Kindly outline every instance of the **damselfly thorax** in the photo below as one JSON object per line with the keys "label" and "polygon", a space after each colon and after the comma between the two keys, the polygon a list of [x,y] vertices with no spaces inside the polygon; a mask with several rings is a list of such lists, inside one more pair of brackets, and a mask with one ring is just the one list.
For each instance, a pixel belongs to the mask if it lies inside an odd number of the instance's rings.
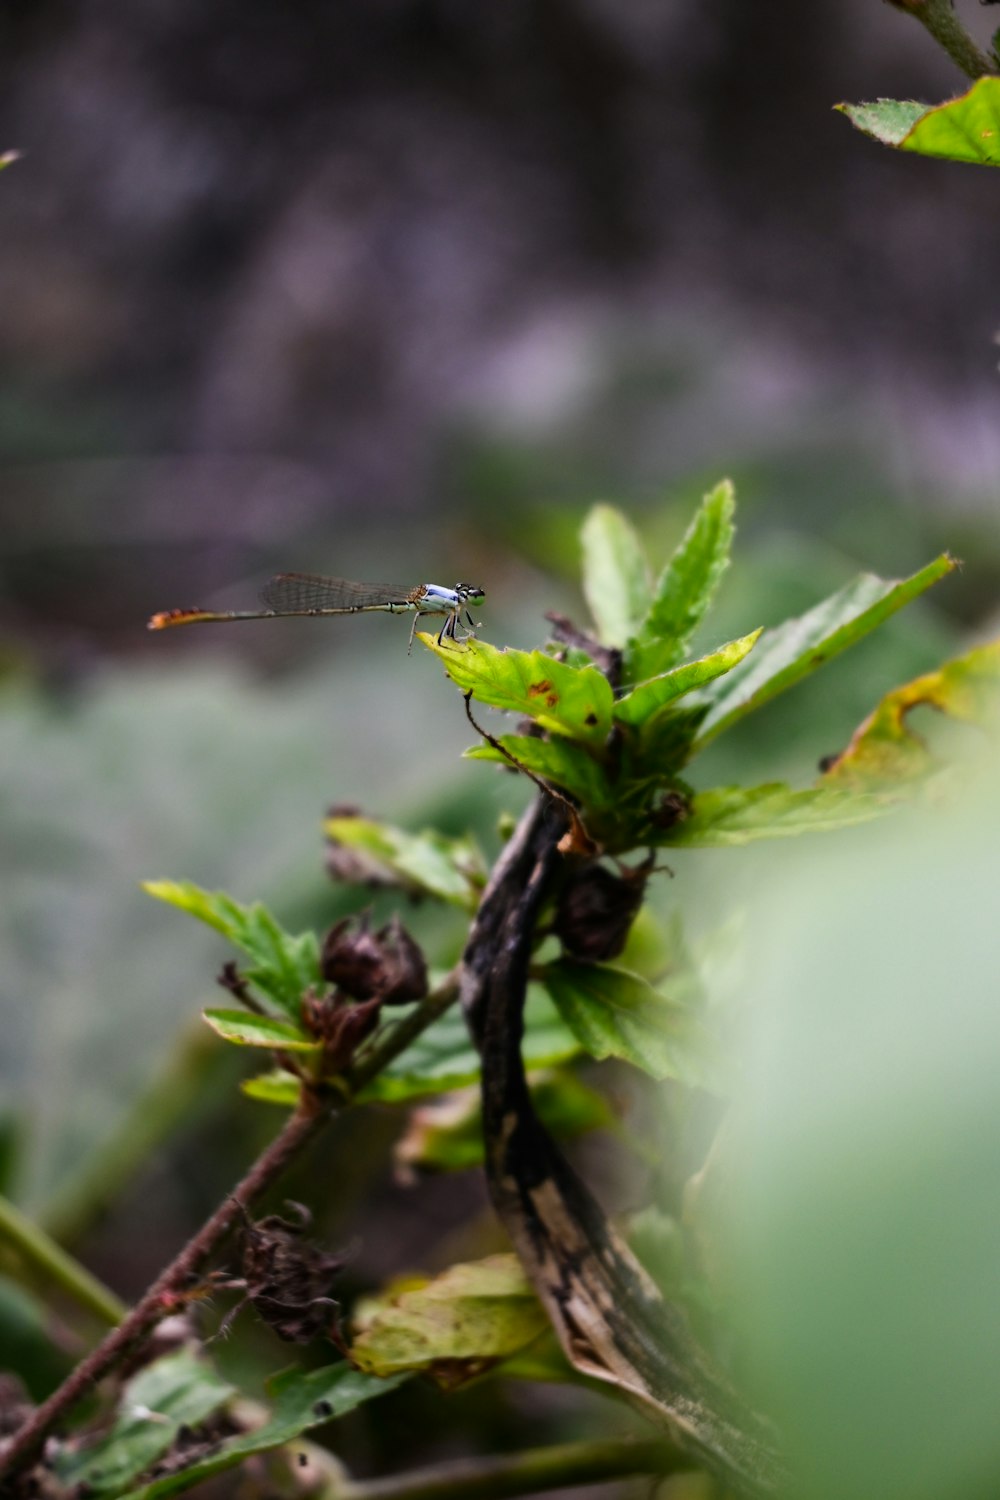
{"label": "damselfly thorax", "polygon": [[[414,613],[409,640],[410,648],[419,619],[424,616],[446,616],[437,638],[439,645],[444,639],[459,640],[474,636],[476,625],[468,606],[482,602],[486,593],[481,587],[459,583],[453,588],[425,583],[412,588],[361,583],[338,578],[300,573],[283,573],[272,578],[260,593],[261,610],[216,612],[194,608],[170,610],[153,615],[148,622],[148,629],[161,629],[180,625],[289,617],[318,617],[370,612]],[[456,634],[462,624],[467,627],[464,636]]]}

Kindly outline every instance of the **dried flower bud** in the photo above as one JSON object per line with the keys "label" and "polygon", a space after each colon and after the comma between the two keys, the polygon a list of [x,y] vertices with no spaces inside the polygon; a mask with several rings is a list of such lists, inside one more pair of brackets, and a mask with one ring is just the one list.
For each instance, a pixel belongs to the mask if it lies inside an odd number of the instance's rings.
{"label": "dried flower bud", "polygon": [[303,1237],[312,1219],[303,1205],[289,1204],[300,1215],[298,1224],[274,1214],[255,1222],[245,1214],[241,1246],[241,1277],[226,1284],[244,1290],[246,1296],[230,1315],[230,1319],[248,1300],[281,1339],[304,1344],[322,1333],[339,1342],[336,1300],[329,1296],[331,1286],[345,1264],[346,1257],[335,1255]]}
{"label": "dried flower bud", "polygon": [[380,999],[384,1004],[402,1004],[422,997],[427,991],[427,970],[422,951],[396,917],[376,933],[370,931],[368,912],[358,919],[348,918],[335,925],[326,936],[321,961],[324,979],[358,1000]]}
{"label": "dried flower bud", "polygon": [[355,1001],[337,991],[327,996],[317,996],[310,991],[303,997],[301,1013],[305,1029],[324,1044],[322,1074],[328,1077],[340,1073],[350,1065],[358,1048],[377,1026],[382,1004],[380,997],[365,1001]]}
{"label": "dried flower bud", "polygon": [[630,874],[616,875],[600,864],[591,864],[568,881],[560,895],[553,928],[567,952],[578,958],[596,962],[615,958],[624,948],[630,928],[642,902],[649,866],[641,866]]}

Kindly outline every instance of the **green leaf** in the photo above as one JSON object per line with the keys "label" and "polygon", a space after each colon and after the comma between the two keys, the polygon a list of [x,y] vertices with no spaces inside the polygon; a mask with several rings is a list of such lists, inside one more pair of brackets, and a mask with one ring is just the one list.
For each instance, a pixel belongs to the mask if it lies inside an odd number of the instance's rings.
{"label": "green leaf", "polygon": [[658,784],[677,774],[690,758],[699,731],[709,710],[709,704],[690,702],[679,706],[669,705],[654,715],[643,727],[640,750],[636,757],[638,774],[649,775],[654,774]]}
{"label": "green leaf", "polygon": [[863,638],[902,607],[917,597],[957,566],[954,559],[945,553],[906,580],[884,580],[870,574],[863,574],[805,614],[765,631],[754,653],[708,693],[713,703],[695,748],[699,749],[737,720],[767,702]]}
{"label": "green leaf", "polygon": [[324,832],[335,844],[360,857],[345,877],[361,882],[400,886],[412,896],[429,896],[468,909],[474,909],[485,876],[482,856],[471,837],[450,838],[431,830],[414,834],[385,823],[354,815],[335,815],[324,821]]}
{"label": "green leaf", "polygon": [[269,1419],[261,1426],[212,1446],[207,1454],[184,1469],[161,1477],[129,1495],[129,1500],[165,1500],[216,1474],[231,1468],[247,1458],[288,1444],[312,1428],[344,1415],[365,1403],[397,1388],[407,1378],[403,1375],[379,1380],[363,1373],[342,1362],[306,1372],[294,1369],[279,1373],[268,1382],[271,1411]]}
{"label": "green leaf", "polygon": [[735,502],[732,484],[726,479],[705,497],[680,545],[657,582],[650,611],[627,647],[624,666],[624,680],[632,684],[662,674],[685,656],[693,633],[705,614],[728,563],[733,534],[732,518]]}
{"label": "green leaf", "polygon": [[693,974],[677,976],[672,987],[682,1000],[661,992],[640,976],[616,967],[564,958],[546,965],[541,978],[567,1025],[572,1029],[587,1052],[595,1058],[620,1057],[659,1079],[674,1078],[689,1084],[709,1086],[714,1069],[709,1039],[691,1006],[697,991]]}
{"label": "green leaf", "polygon": [[932,107],[912,101],[880,100],[872,104],[837,106],[858,128],[882,143],[919,154],[973,164],[1000,166],[1000,77],[981,77],[960,97]]}
{"label": "green leaf", "polygon": [[[471,1042],[461,1010],[456,1006],[449,1010],[379,1074],[358,1096],[360,1101],[399,1102],[455,1090],[479,1081],[480,1057]],[[525,1009],[525,1027],[522,1050],[526,1068],[537,1069],[555,1066],[579,1054],[580,1044],[556,1013],[546,995],[532,988]]]}
{"label": "green leaf", "polygon": [[265,996],[287,1012],[297,1016],[304,990],[322,985],[318,941],[314,933],[306,932],[297,936],[287,933],[260,902],[246,907],[223,892],[208,892],[190,882],[143,881],[143,889],[150,895],[194,916],[223,935],[254,961],[246,976]]}
{"label": "green leaf", "polygon": [[209,1418],[235,1394],[235,1389],[189,1349],[184,1349],[159,1359],[142,1369],[124,1388],[117,1417],[109,1433],[77,1452],[64,1448],[56,1462],[56,1472],[65,1485],[85,1487],[87,1494],[118,1495],[174,1446],[182,1427],[193,1427]]}
{"label": "green leaf", "polygon": [[695,795],[689,816],[650,842],[679,847],[722,847],[813,832],[829,831],[865,822],[889,810],[891,804],[881,797],[823,786],[796,791],[785,783],[771,783],[748,788],[738,786],[717,788]]}
{"label": "green leaf", "polygon": [[[483,1165],[484,1147],[480,1091],[476,1088],[467,1088],[412,1110],[406,1130],[394,1146],[394,1160],[403,1168],[439,1171],[462,1171]],[[531,1081],[531,1095],[538,1116],[552,1135],[565,1140],[596,1130],[615,1127],[618,1122],[605,1096],[569,1072],[545,1074]]]}
{"label": "green leaf", "polygon": [[[616,794],[597,761],[584,747],[566,739],[544,740],[529,736],[503,735],[498,740],[520,763],[540,777],[567,791],[587,807],[605,807],[614,804]],[[491,745],[483,744],[465,751],[466,758],[495,762],[508,767],[511,763]]]}
{"label": "green leaf", "polygon": [[[1000,703],[1000,642],[992,642],[974,649],[887,694],[854,735],[848,747],[824,773],[823,784],[859,791],[901,789],[940,770],[943,762],[923,738],[909,727],[908,716],[913,709],[925,705],[967,724],[990,731],[996,730]],[[991,740],[983,748],[994,754]]]}
{"label": "green leaf", "polygon": [[256,1101],[273,1104],[282,1107],[293,1108],[299,1103],[302,1090],[301,1082],[283,1069],[276,1069],[242,1081],[240,1086],[243,1093]]}
{"label": "green leaf", "polygon": [[536,650],[530,653],[500,649],[473,639],[459,646],[437,642],[434,637],[421,632],[419,639],[443,661],[449,676],[462,691],[471,691],[478,702],[533,718],[544,730],[601,745],[610,729],[613,694],[605,675],[592,666],[572,667]]}
{"label": "green leaf", "polygon": [[548,1325],[547,1317],[515,1254],[497,1254],[476,1262],[455,1265],[432,1280],[415,1286],[411,1280],[395,1293],[391,1289],[359,1310],[362,1328],[349,1351],[352,1361],[365,1372],[382,1375],[423,1370],[440,1375],[448,1385],[454,1385],[463,1374],[468,1378],[533,1341]]}
{"label": "green leaf", "polygon": [[748,635],[730,642],[708,655],[643,682],[614,705],[614,720],[632,727],[642,727],[661,709],[683,695],[729,672],[749,654],[762,632],[758,629]]}
{"label": "green leaf", "polygon": [[299,1027],[284,1021],[239,1010],[213,1009],[203,1011],[204,1019],[224,1040],[242,1046],[305,1052],[318,1052],[321,1044]]}
{"label": "green leaf", "polygon": [[593,508],[584,522],[581,533],[583,557],[583,590],[602,642],[610,647],[623,648],[645,617],[651,604],[651,587],[647,564],[641,545],[632,526],[619,511],[608,505],[598,505]]}

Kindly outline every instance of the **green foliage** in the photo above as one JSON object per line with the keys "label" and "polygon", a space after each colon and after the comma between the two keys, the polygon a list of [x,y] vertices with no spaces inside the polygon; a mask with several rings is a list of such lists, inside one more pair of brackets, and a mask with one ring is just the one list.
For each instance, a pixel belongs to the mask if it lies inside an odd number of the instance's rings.
{"label": "green foliage", "polygon": [[[360,1103],[405,1104],[478,1084],[480,1073],[480,1059],[459,1009],[454,1007],[443,1014],[356,1095]],[[556,1013],[550,1001],[539,991],[530,994],[525,1010],[525,1027],[522,1050],[528,1072],[536,1072],[566,1063],[581,1052],[580,1041]],[[277,1070],[246,1080],[241,1086],[246,1095],[260,1101],[290,1108],[298,1102],[301,1082],[286,1072]],[[276,1037],[274,1043],[259,1043],[287,1049],[289,1045]],[[257,1018],[243,1018],[241,1013],[231,1013],[252,1025]],[[305,1050],[300,1044],[295,1050]]]}
{"label": "green foliage", "polygon": [[[479,1054],[471,1042],[463,1016],[457,1007],[448,1011],[385,1068],[358,1096],[363,1101],[402,1102],[465,1087],[480,1080]],[[560,1019],[544,995],[530,994],[525,1010],[522,1052],[528,1070],[549,1068],[567,1061],[580,1052],[580,1042]]]}
{"label": "green foliage", "polygon": [[1000,690],[1000,642],[980,646],[886,695],[856,733],[848,747],[827,771],[824,780],[840,787],[890,790],[921,782],[942,769],[944,762],[908,723],[909,713],[925,705],[977,729],[990,731],[990,739],[975,746],[992,754],[992,731],[996,729]]}
{"label": "green foliage", "polygon": [[673,669],[643,682],[615,703],[613,713],[616,722],[634,729],[641,728],[644,733],[655,732],[654,727],[661,711],[678,698],[730,672],[739,665],[753,648],[762,632],[758,628],[749,635],[730,642],[704,657]]}
{"label": "green foliage", "polygon": [[182,1428],[196,1427],[221,1409],[236,1391],[191,1349],[182,1349],[145,1367],[127,1383],[123,1391],[117,1417],[107,1434],[96,1442],[76,1451],[66,1451],[57,1463],[58,1476],[67,1485],[85,1487],[87,1493],[110,1497],[126,1494],[132,1483],[175,1446]]}
{"label": "green foliage", "polygon": [[221,1472],[228,1470],[250,1457],[282,1447],[317,1426],[344,1415],[363,1404],[398,1387],[406,1377],[373,1378],[342,1362],[312,1370],[288,1369],[276,1375],[268,1383],[270,1410],[266,1422],[246,1432],[212,1443],[186,1467],[156,1479],[138,1489],[129,1491],[129,1500],[166,1500]]}
{"label": "green foliage", "polygon": [[954,569],[956,562],[945,553],[912,576],[902,581],[884,580],[864,573],[806,614],[765,632],[753,656],[736,667],[708,696],[711,706],[699,739],[699,747],[804,678],[860,640]]}
{"label": "green foliage", "polygon": [[716,847],[741,845],[761,839],[783,838],[809,832],[830,831],[868,821],[884,811],[886,804],[877,797],[825,785],[796,791],[781,782],[751,788],[733,787],[716,788],[693,796],[688,817],[662,837],[662,842],[678,847]]}
{"label": "green foliage", "polygon": [[[413,1110],[407,1130],[395,1147],[395,1159],[402,1167],[436,1171],[463,1171],[483,1164],[484,1146],[480,1094],[477,1088],[466,1088]],[[568,1070],[557,1073],[545,1073],[532,1080],[531,1095],[535,1111],[551,1135],[566,1140],[598,1129],[615,1128],[618,1124],[607,1098]]]}
{"label": "green foliage", "polygon": [[836,106],[857,128],[883,144],[929,156],[967,163],[1000,166],[1000,77],[980,77],[966,93],[957,98],[932,107],[912,101],[881,100],[863,104],[843,104]]}
{"label": "green foliage", "polygon": [[735,502],[732,484],[726,479],[705,497],[681,543],[658,580],[649,612],[628,644],[625,655],[624,680],[632,684],[660,674],[683,658],[695,630],[705,615],[728,563],[734,531],[732,520]]}
{"label": "green foliage", "polygon": [[209,1008],[203,1012],[204,1018],[214,1031],[225,1040],[239,1046],[307,1052],[317,1052],[321,1045],[301,1029],[290,1022],[243,1011]]}
{"label": "green foliage", "polygon": [[431,830],[415,835],[385,823],[356,815],[336,814],[325,819],[324,830],[335,846],[350,851],[357,858],[349,873],[354,880],[375,885],[395,886],[414,898],[429,897],[466,908],[474,908],[484,877],[484,866],[481,853],[471,837],[451,838]]}
{"label": "green foliage", "polygon": [[604,674],[591,665],[573,667],[540,651],[526,652],[500,649],[474,639],[460,645],[452,642],[437,642],[436,637],[421,632],[420,639],[443,660],[450,678],[465,691],[471,691],[480,703],[531,717],[542,729],[599,747],[610,731],[613,692]]}
{"label": "green foliage", "polygon": [[143,882],[147,893],[192,915],[221,933],[252,959],[252,966],[244,976],[266,999],[293,1016],[298,1016],[303,991],[321,984],[318,941],[315,933],[307,932],[294,936],[284,931],[267,909],[260,902],[245,907],[223,892],[207,892],[192,883],[160,880]]}
{"label": "green foliage", "polygon": [[618,1056],[658,1079],[675,1078],[692,1085],[710,1085],[713,1075],[713,1045],[692,1003],[696,996],[693,975],[674,976],[669,989],[658,989],[641,977],[611,965],[588,963],[565,957],[545,966],[541,978],[564,1020],[587,1052],[597,1059]]}
{"label": "green foliage", "polygon": [[[518,764],[568,792],[587,808],[611,808],[615,799],[615,790],[598,759],[583,746],[563,738],[547,740],[521,735],[506,734],[499,737],[499,742]],[[466,753],[467,758],[498,762],[510,766],[510,761],[492,745],[484,744],[469,749]]]}
{"label": "green foliage", "polygon": [[733,530],[734,496],[728,482],[709,493],[650,596],[643,591],[647,567],[632,529],[606,505],[595,509],[583,530],[585,587],[604,640],[621,645],[625,690],[616,697],[605,675],[583,657],[578,646],[563,656],[500,650],[477,641],[441,644],[422,635],[458,687],[485,705],[530,716],[545,736],[507,735],[467,752],[476,758],[512,762],[576,799],[589,837],[600,851],[617,856],[639,847],[721,845],[845,826],[871,818],[890,805],[852,787],[796,789],[773,784],[749,789],[725,787],[693,794],[682,774],[695,755],[718,736],[857,642],[953,569],[955,561],[944,554],[906,580],[886,580],[863,574],[803,615],[765,631],[755,631],[691,661],[681,660],[727,565]]}
{"label": "green foliage", "polygon": [[581,534],[583,560],[583,590],[602,642],[611,648],[623,649],[647,616],[652,600],[649,570],[639,539],[627,519],[611,506],[599,505],[594,507],[585,521]]}
{"label": "green foliage", "polygon": [[360,1330],[350,1349],[351,1360],[364,1372],[380,1376],[426,1370],[450,1387],[480,1373],[491,1363],[502,1360],[534,1341],[547,1326],[546,1315],[515,1254],[497,1254],[476,1262],[454,1265],[433,1280],[405,1280],[363,1305],[358,1312]]}
{"label": "green foliage", "polygon": [[[695,787],[688,778],[699,750],[869,633],[951,570],[954,561],[943,555],[906,580],[859,577],[801,616],[689,656],[728,561],[733,535],[733,488],[725,482],[709,493],[656,581],[632,525],[608,505],[595,507],[582,529],[584,586],[598,638],[574,631],[570,648],[524,651],[420,635],[458,688],[482,705],[532,721],[467,753],[531,773],[579,810],[568,836],[571,856],[557,874],[536,935],[521,1048],[537,1114],[553,1135],[564,1138],[617,1123],[604,1097],[560,1066],[579,1056],[620,1060],[654,1079],[722,1092],[715,1019],[676,920],[658,929],[641,903],[657,848],[721,848],[862,824],[895,805],[908,785],[924,782],[939,765],[905,719],[921,703],[977,725],[992,724],[1000,697],[1000,646],[983,647],[890,693],[815,785],[800,789],[784,783]],[[182,1473],[155,1478],[140,1494],[154,1500],[308,1430],[322,1400],[337,1414],[416,1370],[452,1387],[516,1357],[526,1371],[547,1317],[514,1256],[496,1256],[394,1284],[354,1310],[353,1368],[291,1373],[274,1385],[271,1417],[253,1433],[226,1439]],[[308,1054],[322,1053],[355,1002],[349,981],[314,1005],[323,988],[318,937],[286,933],[266,909],[180,883],[153,882],[146,889],[220,931],[250,958],[248,1011],[210,1008],[205,1019],[225,1041],[269,1051],[279,1066],[242,1085],[256,1099],[291,1108],[309,1077],[325,1075]],[[446,986],[403,1017],[400,1047],[355,1095],[355,1102],[398,1105],[410,1115],[396,1145],[397,1166],[458,1172],[481,1162],[480,1059],[464,1021]],[[340,812],[326,820],[331,872],[342,881],[476,912],[488,867],[473,840],[426,831],[418,834],[370,818]],[[645,1227],[657,1244],[669,1295],[711,1320],[711,1299],[689,1266],[680,1222],[672,1217]],[[354,1014],[362,1061],[393,1032],[391,1018],[359,988]],[[353,957],[360,971],[378,937],[366,926]],[[425,959],[407,933],[406,944],[423,982]],[[551,1378],[553,1362],[539,1354],[535,1378]],[[116,1453],[126,1438],[116,1425],[107,1438]]]}

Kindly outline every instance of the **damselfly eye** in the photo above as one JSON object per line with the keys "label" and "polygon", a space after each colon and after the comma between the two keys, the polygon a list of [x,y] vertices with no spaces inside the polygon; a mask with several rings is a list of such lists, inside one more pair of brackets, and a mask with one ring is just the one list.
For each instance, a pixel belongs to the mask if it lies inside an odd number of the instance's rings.
{"label": "damselfly eye", "polygon": [[485,597],[485,590],[479,586],[467,585],[463,583],[456,584],[456,592],[464,602],[482,602]]}

